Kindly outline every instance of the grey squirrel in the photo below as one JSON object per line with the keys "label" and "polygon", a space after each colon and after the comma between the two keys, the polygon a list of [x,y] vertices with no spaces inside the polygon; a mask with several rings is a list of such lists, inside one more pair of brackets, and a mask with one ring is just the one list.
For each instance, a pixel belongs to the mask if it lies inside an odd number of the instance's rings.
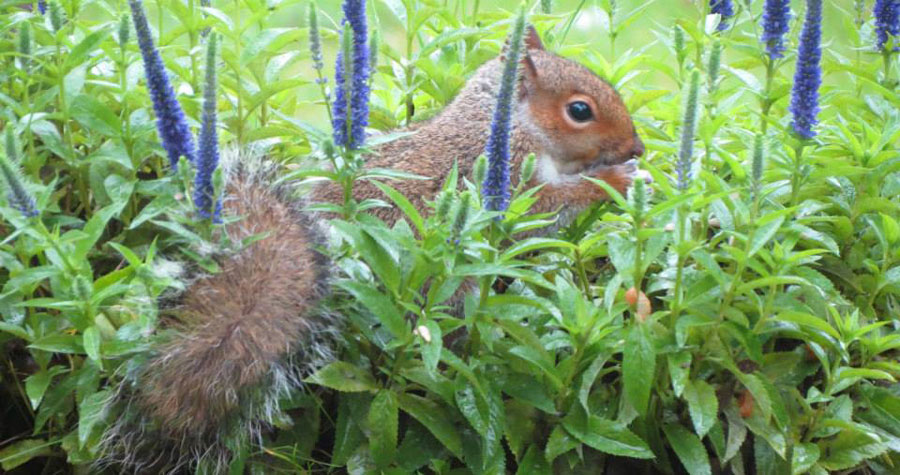
{"label": "grey squirrel", "polygon": [[[128,407],[106,436],[116,461],[139,470],[142,466],[171,471],[202,461],[220,470],[239,446],[257,437],[260,428],[271,423],[278,412],[278,398],[299,384],[299,378],[327,358],[329,343],[337,321],[315,308],[327,282],[327,262],[314,248],[320,241],[309,215],[300,210],[307,202],[294,196],[288,186],[272,187],[273,169],[251,156],[249,165],[240,163],[230,171],[223,213],[244,217],[224,228],[234,242],[261,232],[264,237],[220,261],[221,272],[192,281],[181,297],[177,310],[184,325],[154,349],[148,361],[135,371],[124,390]],[[609,198],[604,190],[581,177],[586,175],[603,180],[622,193],[639,172],[634,159],[645,151],[623,101],[611,85],[580,64],[547,51],[533,27],[528,27],[513,121],[511,165],[516,170],[531,152],[537,156],[536,172],[529,185],[542,185],[533,212],[547,212],[565,208],[559,219],[569,219],[594,202]],[[412,127],[416,134],[376,147],[366,166],[401,170],[434,178],[391,183],[421,210],[441,189],[441,180],[457,162],[461,174],[470,174],[476,158],[484,152],[504,60],[499,57],[482,65],[451,104],[432,119]],[[311,201],[341,202],[343,192],[334,184],[324,184],[312,190]],[[381,191],[365,181],[353,189],[356,199],[381,197]],[[380,207],[372,212],[390,224],[401,218],[399,209]]]}

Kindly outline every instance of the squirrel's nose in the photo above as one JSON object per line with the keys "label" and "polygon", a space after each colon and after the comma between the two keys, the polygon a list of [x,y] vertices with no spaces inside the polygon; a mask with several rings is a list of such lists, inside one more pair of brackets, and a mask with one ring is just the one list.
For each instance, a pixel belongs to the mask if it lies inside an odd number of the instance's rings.
{"label": "squirrel's nose", "polygon": [[643,143],[637,135],[635,134],[633,143],[631,151],[631,157],[639,157],[643,155],[645,151],[645,147]]}

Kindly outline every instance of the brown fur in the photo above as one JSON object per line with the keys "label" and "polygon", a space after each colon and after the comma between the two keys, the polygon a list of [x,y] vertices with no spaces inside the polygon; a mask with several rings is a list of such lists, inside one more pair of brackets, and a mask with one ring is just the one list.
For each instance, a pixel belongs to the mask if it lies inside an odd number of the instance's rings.
{"label": "brown fur", "polygon": [[280,200],[272,189],[240,179],[230,187],[225,209],[229,215],[245,217],[227,229],[231,238],[238,241],[262,232],[270,234],[222,262],[222,272],[195,281],[184,295],[179,317],[190,328],[184,338],[174,339],[159,349],[160,356],[149,365],[139,403],[172,434],[205,433],[216,430],[223,419],[241,405],[241,389],[258,384],[266,377],[272,365],[277,364],[294,349],[303,332],[308,331],[309,319],[302,318],[316,302],[317,288],[323,280],[316,252],[311,250],[310,228],[296,218],[294,210]]}
{"label": "brown fur", "polygon": [[[530,153],[550,157],[560,172],[569,175],[567,183],[547,183],[533,212],[553,211],[562,205],[580,210],[594,202],[608,198],[602,189],[578,176],[581,172],[605,180],[624,193],[636,168],[622,163],[643,153],[643,145],[637,137],[629,114],[617,92],[606,82],[582,65],[544,50],[536,33],[530,27],[525,41],[527,54],[522,62],[520,93],[514,110],[511,155],[514,182],[521,163]],[[408,180],[390,183],[421,209],[440,191],[443,178],[457,161],[461,175],[471,176],[474,160],[483,153],[487,142],[503,64],[502,58],[496,58],[479,68],[455,100],[433,119],[413,127],[413,135],[380,146],[366,164],[373,168],[390,168],[425,176],[431,180]],[[565,105],[574,98],[590,102],[595,119],[587,124],[573,124],[565,115]],[[338,202],[342,200],[342,190],[332,184],[324,184],[313,190],[314,201]],[[357,183],[353,191],[356,199],[383,198],[379,189],[368,183]],[[379,208],[373,213],[391,224],[403,215],[397,208]],[[544,183],[538,173],[529,185]]]}
{"label": "brown fur", "polygon": [[114,405],[117,416],[105,439],[106,457],[100,462],[138,473],[174,473],[199,464],[215,472],[224,471],[235,448],[259,437],[259,431],[279,413],[278,400],[300,385],[300,378],[330,358],[331,344],[337,325],[317,306],[328,280],[326,261],[315,249],[319,234],[290,187],[274,185],[273,166],[263,164],[259,156],[225,157],[229,180],[223,215],[242,218],[224,227],[230,241],[238,244],[249,238],[258,239],[236,252],[218,259],[222,271],[193,280],[171,311],[179,322],[152,350],[152,354],[123,385]]}

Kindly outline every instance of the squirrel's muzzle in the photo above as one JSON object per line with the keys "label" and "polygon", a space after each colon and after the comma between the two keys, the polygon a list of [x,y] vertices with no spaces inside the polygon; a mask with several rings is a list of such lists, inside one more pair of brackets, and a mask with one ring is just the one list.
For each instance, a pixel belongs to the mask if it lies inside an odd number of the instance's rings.
{"label": "squirrel's muzzle", "polygon": [[642,156],[645,152],[645,147],[643,143],[637,134],[635,134],[632,146],[630,153],[631,154],[630,158],[636,158]]}

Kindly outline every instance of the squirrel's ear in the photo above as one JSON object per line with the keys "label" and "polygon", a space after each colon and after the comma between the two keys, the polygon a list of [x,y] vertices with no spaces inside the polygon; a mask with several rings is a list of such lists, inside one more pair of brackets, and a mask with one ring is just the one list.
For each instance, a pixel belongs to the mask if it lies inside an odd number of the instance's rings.
{"label": "squirrel's ear", "polygon": [[520,94],[523,97],[536,90],[538,82],[538,73],[537,68],[530,54],[526,51],[525,51],[520,61],[521,65],[521,71],[519,88]]}
{"label": "squirrel's ear", "polygon": [[536,30],[533,25],[529,24],[525,28],[525,32],[524,42],[527,50],[546,50]]}

